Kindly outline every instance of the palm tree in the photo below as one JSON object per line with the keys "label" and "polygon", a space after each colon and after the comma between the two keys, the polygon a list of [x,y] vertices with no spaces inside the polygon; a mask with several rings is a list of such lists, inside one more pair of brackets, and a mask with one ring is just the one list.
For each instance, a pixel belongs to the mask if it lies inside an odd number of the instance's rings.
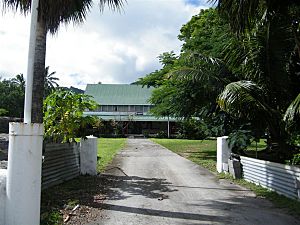
{"label": "palm tree", "polygon": [[25,90],[25,80],[23,74],[21,73],[22,74],[17,74],[16,77],[11,79],[12,83],[13,83],[20,87],[23,93]]}
{"label": "palm tree", "polygon": [[[300,86],[294,84],[299,84],[300,80],[298,64],[300,63],[299,20],[300,5],[297,0],[278,1],[256,0],[235,1],[233,0],[218,0],[218,6],[219,12],[229,20],[232,30],[237,34],[238,39],[233,41],[227,48],[227,53],[225,57],[225,61],[229,68],[240,68],[238,72],[241,81],[235,82],[228,84],[218,98],[218,103],[223,110],[238,117],[250,119],[253,123],[266,125],[271,137],[272,142],[279,144],[279,154],[283,155],[287,155],[288,148],[287,143],[289,136],[286,129],[286,122],[296,117],[299,112],[296,108],[300,106],[297,102],[300,91]],[[283,116],[289,105],[294,99],[294,103],[288,109],[286,116],[284,121]]]}
{"label": "palm tree", "polygon": [[[92,5],[92,0],[67,0],[63,1],[59,0],[39,0],[38,13],[38,18],[36,30],[35,51],[35,57],[33,73],[32,107],[31,122],[36,123],[42,123],[43,117],[42,110],[43,102],[45,71],[45,65],[46,43],[47,31],[54,35],[57,31],[61,23],[68,23],[72,22],[76,24],[84,22],[86,16]],[[12,9],[16,11],[18,10],[24,14],[28,13],[31,7],[31,0],[3,0],[3,9]],[[107,4],[111,9],[116,10],[120,9],[123,5],[124,0],[98,0],[101,12]]]}
{"label": "palm tree", "polygon": [[44,98],[46,98],[51,92],[53,90],[57,87],[59,86],[57,82],[55,82],[59,80],[60,79],[54,76],[56,73],[55,71],[50,73],[49,72],[49,67],[48,65],[45,69],[45,75],[44,90],[45,94],[44,92]]}

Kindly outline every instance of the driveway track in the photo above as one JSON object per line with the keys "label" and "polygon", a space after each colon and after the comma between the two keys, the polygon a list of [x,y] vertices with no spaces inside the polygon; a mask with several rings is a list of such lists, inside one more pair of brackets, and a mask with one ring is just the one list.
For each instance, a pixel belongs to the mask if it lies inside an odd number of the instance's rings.
{"label": "driveway track", "polygon": [[211,172],[151,141],[146,139],[128,139],[127,146],[115,158],[113,162],[102,176],[105,176],[112,181],[113,185],[110,189],[107,199],[103,204],[104,209],[101,218],[88,225],[164,225],[173,224],[177,225],[212,224],[261,225],[287,225],[300,224],[300,221],[286,214],[279,209],[274,207],[269,201],[255,197],[254,193],[240,186],[233,184],[226,180],[219,180]]}

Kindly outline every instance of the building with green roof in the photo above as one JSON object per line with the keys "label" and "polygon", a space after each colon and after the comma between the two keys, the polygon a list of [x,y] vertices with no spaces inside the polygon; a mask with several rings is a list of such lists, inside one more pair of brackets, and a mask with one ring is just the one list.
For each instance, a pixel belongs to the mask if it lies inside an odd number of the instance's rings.
{"label": "building with green roof", "polygon": [[162,131],[166,133],[170,132],[174,132],[175,126],[175,118],[157,118],[150,113],[150,109],[154,106],[149,101],[154,88],[143,87],[140,85],[118,84],[88,84],[85,91],[85,94],[92,96],[96,102],[100,105],[97,110],[85,112],[85,115],[92,115],[100,118],[107,123],[111,122],[118,123],[122,129],[121,133],[125,135],[136,134],[155,134]]}

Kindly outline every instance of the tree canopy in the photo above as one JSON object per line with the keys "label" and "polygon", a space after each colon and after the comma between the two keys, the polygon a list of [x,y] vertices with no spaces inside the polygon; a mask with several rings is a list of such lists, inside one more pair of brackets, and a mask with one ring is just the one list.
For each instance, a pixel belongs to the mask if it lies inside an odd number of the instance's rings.
{"label": "tree canopy", "polygon": [[150,100],[155,106],[152,112],[158,116],[172,115],[182,119],[197,118],[212,128],[212,124],[223,128],[218,133],[209,133],[213,135],[228,134],[241,129],[248,129],[253,137],[262,137],[263,134],[267,134],[269,149],[277,154],[277,161],[281,161],[285,158],[289,158],[294,151],[295,138],[299,132],[295,121],[299,121],[300,66],[299,48],[300,32],[300,4],[295,1],[280,2],[281,7],[276,5],[279,1],[266,1],[262,0],[237,2],[230,0],[220,0],[216,9],[202,10],[180,29],[180,33],[178,37],[183,43],[180,55],[176,56],[172,52],[160,55],[160,62],[168,61],[168,55],[173,54],[172,62],[167,65],[162,63],[162,69],[151,73],[138,80],[139,84],[157,87]]}
{"label": "tree canopy", "polygon": [[24,106],[24,100],[25,92],[24,94],[25,84],[23,74],[18,74],[15,78],[9,79],[0,80],[0,108],[2,112],[2,116],[8,116],[21,118],[23,116]]}

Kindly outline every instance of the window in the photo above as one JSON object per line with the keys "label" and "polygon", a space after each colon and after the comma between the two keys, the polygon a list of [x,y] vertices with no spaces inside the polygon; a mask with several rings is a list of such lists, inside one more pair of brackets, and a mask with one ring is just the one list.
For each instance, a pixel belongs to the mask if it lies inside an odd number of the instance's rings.
{"label": "window", "polygon": [[131,112],[135,112],[135,106],[131,105],[129,106],[128,107],[129,110],[127,111]]}
{"label": "window", "polygon": [[118,107],[118,111],[121,112],[128,112],[128,106],[126,105],[121,105],[119,106]]}
{"label": "window", "polygon": [[109,112],[113,112],[114,110],[114,106],[110,105],[108,106],[107,107],[107,111]]}
{"label": "window", "polygon": [[143,112],[148,112],[150,108],[149,106],[144,106],[143,108]]}
{"label": "window", "polygon": [[102,106],[102,110],[103,112],[107,112],[108,111],[108,107],[109,106],[106,105]]}
{"label": "window", "polygon": [[143,112],[143,106],[135,106],[135,111],[138,112]]}

